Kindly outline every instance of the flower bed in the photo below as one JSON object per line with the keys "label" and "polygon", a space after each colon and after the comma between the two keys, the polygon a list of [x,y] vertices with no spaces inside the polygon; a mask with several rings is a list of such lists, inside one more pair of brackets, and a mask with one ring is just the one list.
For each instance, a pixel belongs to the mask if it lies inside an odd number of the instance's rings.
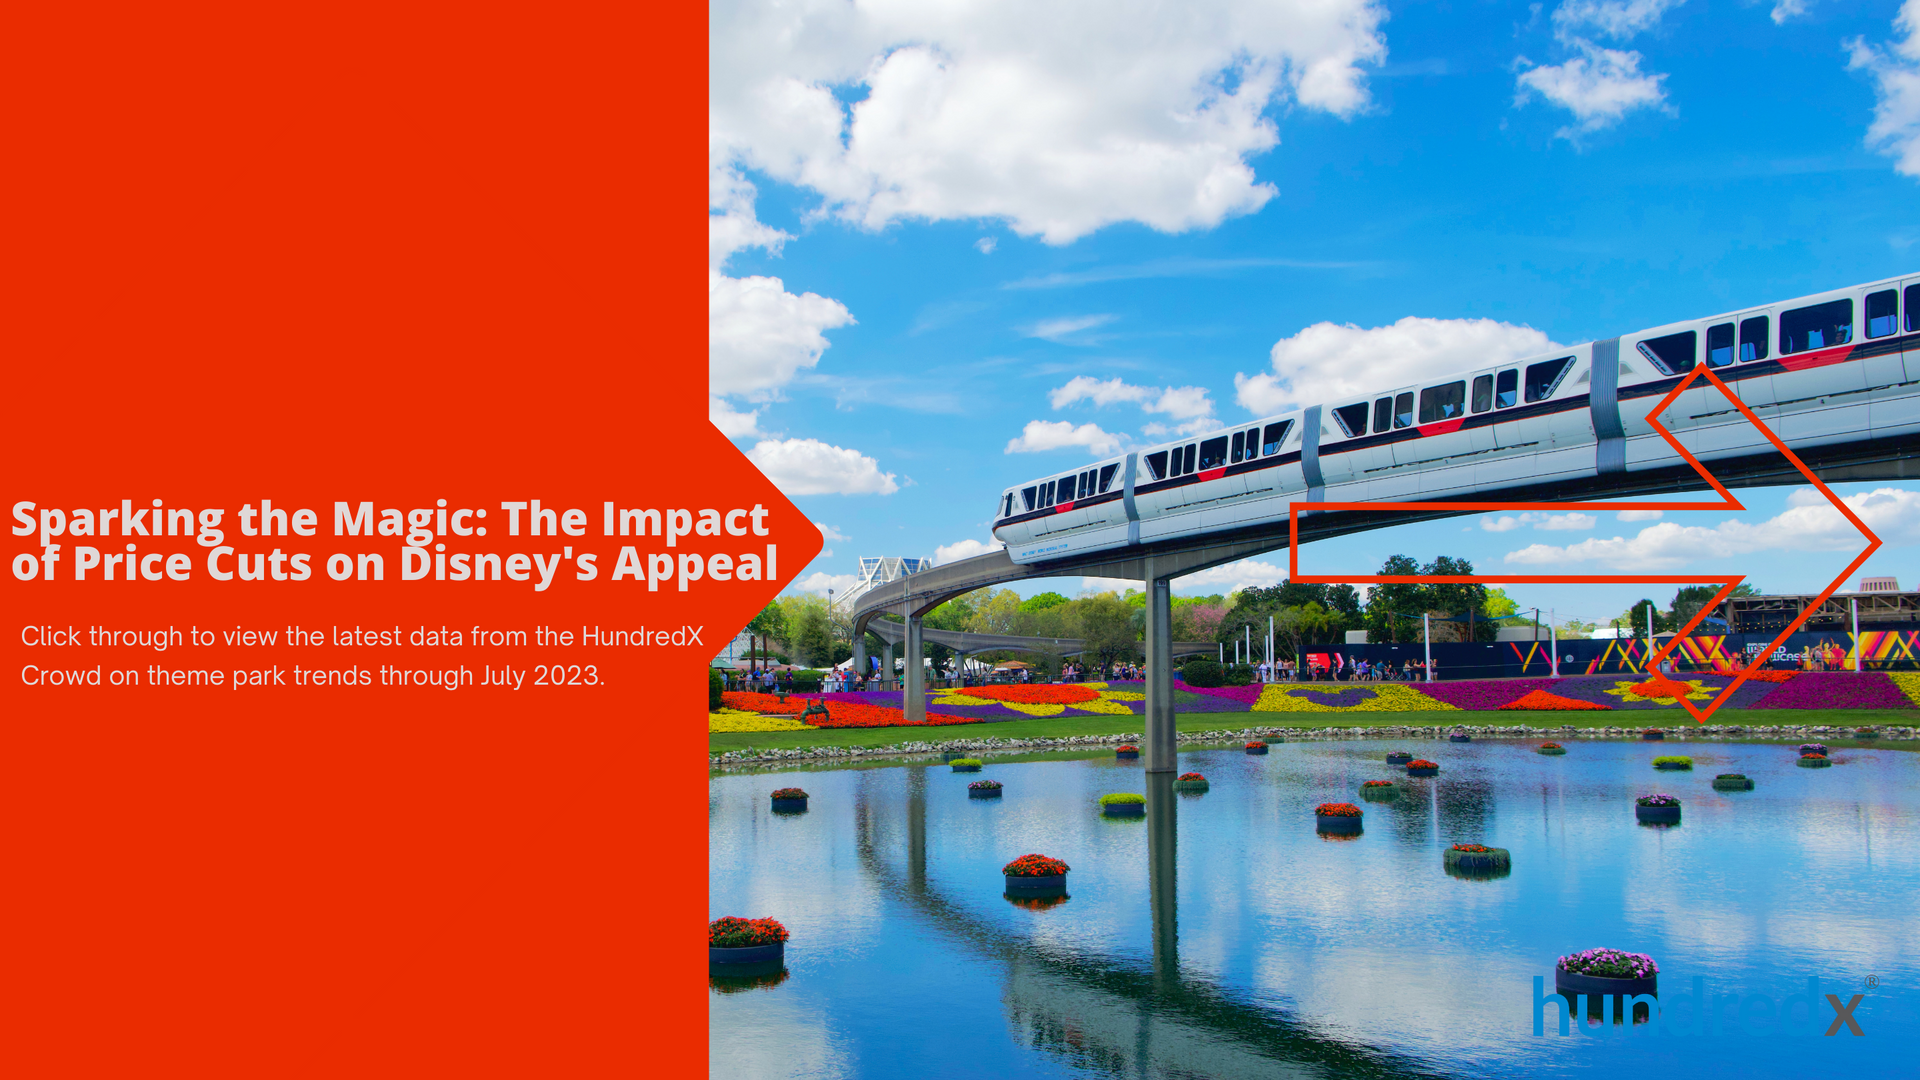
{"label": "flower bed", "polygon": [[1196,772],[1181,773],[1177,778],[1177,782],[1205,782],[1206,778],[1204,775]]}
{"label": "flower bed", "polygon": [[803,789],[789,787],[774,790],[770,797],[774,799],[806,799],[810,797]]}
{"label": "flower bed", "polygon": [[1176,790],[1184,793],[1195,794],[1210,790],[1210,783],[1204,775],[1196,772],[1189,772],[1178,775],[1172,786]]}
{"label": "flower bed", "polygon": [[1915,704],[1886,673],[1876,672],[1855,673],[1847,672],[1802,672],[1790,681],[1773,688],[1758,703],[1747,707],[1762,709],[1913,709]]}
{"label": "flower bed", "polygon": [[1823,768],[1830,766],[1831,762],[1827,756],[1822,754],[1802,754],[1796,763],[1803,767]]}
{"label": "flower bed", "polygon": [[978,772],[982,767],[984,762],[980,759],[964,758],[953,758],[949,763],[953,772]]}
{"label": "flower bed", "polygon": [[1367,789],[1376,788],[1392,788],[1395,786],[1391,781],[1379,780],[1370,780],[1363,782],[1362,787]]}
{"label": "flower bed", "polygon": [[1063,875],[1070,870],[1069,865],[1058,859],[1039,854],[1027,854],[1003,866],[1003,875],[1011,877],[1047,877]]}
{"label": "flower bed", "polygon": [[776,695],[750,691],[722,691],[722,704],[724,708],[756,713],[797,715],[803,711],[808,702],[791,697],[782,703]]}
{"label": "flower bed", "polygon": [[1748,675],[1748,681],[1775,684],[1785,683],[1796,676],[1798,672],[1780,670],[1760,669]]}
{"label": "flower bed", "polygon": [[1641,796],[1636,799],[1636,806],[1653,808],[1662,807],[1676,807],[1680,805],[1680,799],[1670,794],[1661,793],[1650,795]]}
{"label": "flower bed", "polygon": [[1073,704],[1097,700],[1101,696],[1098,690],[1079,684],[1010,684],[957,688],[950,694],[1001,702],[1013,702],[1027,704]]}
{"label": "flower bed", "polygon": [[709,925],[709,948],[743,948],[779,944],[789,940],[789,932],[780,922],[771,918],[749,919],[730,916],[711,921]]}
{"label": "flower bed", "polygon": [[[1615,710],[1660,710],[1681,711],[1678,701],[1672,697],[1651,698],[1635,693],[1634,688],[1645,683],[1621,679],[1616,676],[1582,676],[1564,679],[1552,688],[1555,696],[1604,705]],[[1681,685],[1692,687],[1686,696],[1697,705],[1712,700],[1732,681],[1731,676],[1697,675]],[[1779,687],[1749,680],[1729,698],[1725,708],[1750,708],[1777,691]]]}
{"label": "flower bed", "polygon": [[1635,979],[1649,978],[1657,974],[1659,969],[1651,957],[1643,954],[1633,954],[1614,949],[1600,948],[1560,957],[1557,964],[1558,970],[1580,975],[1602,978]]}
{"label": "flower bed", "polygon": [[1327,690],[1312,684],[1275,683],[1267,685],[1251,708],[1252,712],[1389,712],[1412,711],[1459,711],[1457,707],[1438,700],[1408,686],[1390,683],[1342,687],[1338,684],[1330,684]]}
{"label": "flower bed", "polygon": [[1799,745],[1798,751],[1799,755],[1816,754],[1824,756],[1829,754],[1829,748],[1826,744],[1812,743],[1808,743]]}
{"label": "flower bed", "polygon": [[1406,771],[1409,776],[1426,776],[1436,774],[1440,767],[1438,763],[1422,759],[1415,759],[1406,763]]}
{"label": "flower bed", "polygon": [[1503,710],[1524,711],[1610,711],[1612,706],[1604,704],[1559,696],[1542,689],[1533,691],[1499,708]]}
{"label": "flower bed", "polygon": [[1144,795],[1136,793],[1110,793],[1100,797],[1099,802],[1103,807],[1119,805],[1132,805],[1136,804],[1145,805],[1146,799]]}
{"label": "flower bed", "polygon": [[768,716],[727,708],[709,714],[709,733],[728,733],[809,730],[811,726],[789,716]]}
{"label": "flower bed", "polygon": [[1486,711],[1515,707],[1512,703],[1535,692],[1544,691],[1560,680],[1549,678],[1511,680],[1422,683],[1419,690],[1421,694],[1463,710]]}
{"label": "flower bed", "polygon": [[1565,755],[1567,752],[1564,746],[1555,742],[1546,742],[1536,748],[1536,752],[1543,755],[1554,756]]}
{"label": "flower bed", "polygon": [[1315,814],[1324,817],[1359,817],[1364,813],[1360,808],[1350,803],[1322,803],[1315,807]]}
{"label": "flower bed", "polygon": [[907,721],[901,709],[843,702],[829,701],[824,703],[829,715],[824,719],[810,719],[810,725],[820,729],[940,726],[975,724],[982,722],[980,718],[927,713],[924,723]]}
{"label": "flower bed", "polygon": [[1000,790],[1003,786],[1001,782],[990,780],[978,780],[969,784],[969,791],[977,790],[984,791],[990,790],[995,791]]}
{"label": "flower bed", "polygon": [[1732,773],[1730,774],[1718,774],[1712,782],[1712,787],[1716,790],[1753,790],[1754,782],[1743,774]]}
{"label": "flower bed", "polygon": [[1201,687],[1193,686],[1176,679],[1175,690],[1204,698],[1211,698],[1250,706],[1260,700],[1263,690],[1279,684],[1250,684],[1239,686]]}
{"label": "flower bed", "polygon": [[1387,764],[1392,764],[1403,765],[1414,759],[1410,753],[1402,751],[1392,751],[1386,755],[1385,760]]}
{"label": "flower bed", "polygon": [[1653,759],[1653,764],[1656,769],[1691,770],[1693,766],[1692,757],[1680,755],[1662,755]]}

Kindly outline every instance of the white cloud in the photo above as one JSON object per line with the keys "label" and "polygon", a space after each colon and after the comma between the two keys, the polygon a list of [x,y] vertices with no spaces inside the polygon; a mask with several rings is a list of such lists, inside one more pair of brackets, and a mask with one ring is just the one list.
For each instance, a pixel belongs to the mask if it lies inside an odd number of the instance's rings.
{"label": "white cloud", "polygon": [[1894,159],[1896,172],[1920,178],[1920,0],[1906,0],[1893,26],[1905,32],[1905,38],[1883,47],[1870,46],[1858,37],[1847,43],[1850,53],[1849,69],[1869,71],[1876,84],[1877,102],[1865,145]]}
{"label": "white cloud", "polygon": [[934,564],[941,565],[973,557],[1004,548],[1004,544],[997,540],[980,541],[968,538],[954,543],[937,547],[934,554]]}
{"label": "white cloud", "polygon": [[1685,0],[1567,0],[1553,14],[1552,19],[1557,35],[1571,39],[1584,30],[1590,30],[1620,40],[1625,40],[1658,24],[1665,11],[1681,4]]}
{"label": "white cloud", "polygon": [[1179,436],[1195,435],[1221,429],[1221,424],[1216,418],[1205,417],[1170,427],[1157,422],[1152,422],[1143,426],[1142,434],[1151,438],[1157,438],[1171,434]]}
{"label": "white cloud", "polygon": [[709,396],[709,420],[729,439],[739,439],[761,435],[757,425],[759,410],[737,411],[725,399]]}
{"label": "white cloud", "polygon": [[1072,447],[1084,447],[1095,456],[1106,456],[1118,451],[1126,443],[1122,436],[1106,432],[1093,423],[1076,426],[1066,421],[1051,421],[1033,420],[1026,425],[1021,435],[1009,441],[1004,453],[1042,452]]}
{"label": "white cloud", "polygon": [[[858,583],[858,576],[850,574],[832,574],[822,571],[815,571],[795,581],[790,587],[789,591],[824,596],[830,588],[838,598]],[[839,602],[836,598],[836,609]]]}
{"label": "white cloud", "polygon": [[1135,580],[1092,577],[1085,577],[1081,579],[1080,595],[1111,592],[1123,597],[1129,589],[1139,591],[1143,589],[1143,582]]}
{"label": "white cloud", "polygon": [[748,458],[788,496],[827,494],[892,494],[899,489],[894,474],[881,472],[876,461],[854,450],[833,446],[814,439],[791,438],[783,440],[762,440],[746,453]]}
{"label": "white cloud", "polygon": [[1578,126],[1559,129],[1556,136],[1570,139],[1611,126],[1635,109],[1664,107],[1665,91],[1661,84],[1667,75],[1640,73],[1640,53],[1599,47],[1583,40],[1572,43],[1582,53],[1560,64],[1532,67],[1519,75],[1515,106],[1524,104],[1533,92],[1573,113]]}
{"label": "white cloud", "polygon": [[1652,510],[1625,510],[1617,513],[1617,520],[1627,522],[1658,520],[1662,518],[1663,511],[1656,509]]}
{"label": "white cloud", "polygon": [[1467,371],[1561,348],[1537,329],[1484,319],[1437,319],[1408,316],[1390,325],[1365,330],[1351,324],[1317,323],[1275,343],[1271,351],[1271,372],[1252,375],[1235,374],[1236,401],[1258,416],[1316,403],[1332,403],[1342,398],[1423,382],[1438,374]]}
{"label": "white cloud", "polygon": [[1028,336],[1063,344],[1092,344],[1087,339],[1079,342],[1067,340],[1074,335],[1113,322],[1116,316],[1109,314],[1066,317],[1042,320],[1026,331]]}
{"label": "white cloud", "polygon": [[720,157],[820,193],[821,210],[874,229],[902,219],[1000,218],[1017,233],[1060,245],[1114,222],[1135,221],[1166,233],[1213,227],[1228,217],[1259,210],[1277,191],[1255,177],[1249,160],[1279,142],[1270,111],[1290,104],[1350,117],[1369,103],[1362,68],[1385,61],[1385,5],[1373,0],[1199,0],[1172,10],[1143,0],[1070,0],[1049,4],[994,0],[933,4],[722,1],[711,9],[709,127]]}
{"label": "white cloud", "polygon": [[974,248],[984,255],[989,255],[993,253],[997,246],[997,239],[993,237],[982,237],[975,242]]}
{"label": "white cloud", "polygon": [[838,302],[812,293],[797,295],[786,291],[781,279],[759,276],[736,278],[710,271],[710,386],[712,394],[744,397],[751,401],[769,401],[800,372],[817,364],[828,343],[823,331],[853,323],[849,310]]}
{"label": "white cloud", "polygon": [[[1788,499],[1788,510],[1756,526],[1734,519],[1711,526],[1683,526],[1667,521],[1645,528],[1634,538],[1589,539],[1566,547],[1538,544],[1505,555],[1508,564],[1563,566],[1592,561],[1614,569],[1670,570],[1701,559],[1722,558],[1764,551],[1843,551],[1861,549],[1865,542],[1851,524],[1811,487],[1795,491]],[[1890,547],[1920,543],[1920,493],[1896,488],[1882,488],[1845,497],[1847,505]]]}
{"label": "white cloud", "polygon": [[1597,518],[1591,515],[1575,512],[1563,514],[1553,514],[1526,512],[1517,516],[1505,515],[1498,518],[1482,517],[1480,526],[1483,531],[1494,532],[1504,532],[1530,525],[1537,530],[1556,531],[1583,530],[1593,528],[1597,523]]}
{"label": "white cloud", "polygon": [[839,532],[835,527],[818,522],[814,522],[816,526],[822,534],[824,540],[828,541],[845,542],[850,541],[850,537]]}
{"label": "white cloud", "polygon": [[1146,412],[1167,414],[1175,419],[1188,420],[1213,416],[1214,406],[1205,387],[1157,387],[1132,385],[1117,377],[1104,381],[1088,376],[1077,376],[1050,393],[1050,403],[1056,411],[1084,400],[1096,406],[1124,403],[1138,404]]}
{"label": "white cloud", "polygon": [[1275,586],[1288,578],[1286,566],[1255,559],[1244,559],[1237,562],[1211,568],[1177,578],[1173,581],[1174,591],[1186,594],[1226,594],[1253,586]]}
{"label": "white cloud", "polygon": [[1778,25],[1783,24],[1790,19],[1805,14],[1810,4],[1810,0],[1777,0],[1770,14],[1772,21]]}

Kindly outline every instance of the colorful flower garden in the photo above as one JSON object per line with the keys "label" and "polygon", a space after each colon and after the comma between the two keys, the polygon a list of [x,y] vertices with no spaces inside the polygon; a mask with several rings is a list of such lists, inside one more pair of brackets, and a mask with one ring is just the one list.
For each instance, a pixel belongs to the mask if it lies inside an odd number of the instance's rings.
{"label": "colorful flower garden", "polygon": [[[1174,696],[1177,713],[1301,713],[1666,711],[1682,714],[1682,698],[1698,707],[1713,700],[1734,680],[1730,675],[1688,673],[1678,677],[1586,676],[1430,683],[1280,683],[1200,688],[1176,680]],[[929,693],[925,727],[1087,716],[1139,716],[1146,710],[1143,682],[1092,683],[973,686]],[[797,731],[812,728],[868,728],[909,726],[897,690],[789,695],[783,703],[774,694],[725,692],[721,709],[710,714],[709,732]],[[1745,681],[1723,707],[1748,710],[1920,709],[1920,674],[1762,671]],[[826,715],[802,715],[811,704],[826,708]]]}

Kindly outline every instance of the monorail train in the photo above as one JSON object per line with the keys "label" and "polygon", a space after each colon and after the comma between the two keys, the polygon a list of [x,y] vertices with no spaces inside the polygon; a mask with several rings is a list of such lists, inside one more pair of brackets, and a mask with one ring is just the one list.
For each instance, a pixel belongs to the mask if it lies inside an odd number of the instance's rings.
{"label": "monorail train", "polygon": [[[1412,501],[1681,464],[1681,460],[1647,422],[1644,415],[1696,365],[1705,363],[1784,440],[1797,448],[1920,432],[1920,277],[1910,275],[1679,323],[1310,407],[1126,454],[1005,489],[996,504],[993,532],[1017,563],[1041,562],[1158,539],[1285,520],[1293,501]],[[1662,421],[1703,461],[1764,451],[1769,444],[1713,386],[1699,381],[1669,408]]]}

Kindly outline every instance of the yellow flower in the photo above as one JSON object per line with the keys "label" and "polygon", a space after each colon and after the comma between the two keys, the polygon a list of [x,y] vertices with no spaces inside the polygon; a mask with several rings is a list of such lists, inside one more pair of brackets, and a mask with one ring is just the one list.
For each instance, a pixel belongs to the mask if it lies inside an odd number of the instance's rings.
{"label": "yellow flower", "polygon": [[[1615,687],[1603,691],[1608,695],[1618,697],[1628,703],[1651,702],[1662,705],[1673,705],[1677,707],[1677,699],[1668,697],[1649,697],[1636,694],[1633,688],[1642,683],[1624,682],[1615,682]],[[1665,680],[1688,688],[1687,700],[1696,701],[1710,700],[1719,692],[1719,688],[1706,686],[1701,679],[1686,680]]]}
{"label": "yellow flower", "polygon": [[1920,674],[1888,672],[1888,676],[1893,680],[1899,690],[1914,704],[1920,705]]}
{"label": "yellow flower", "polygon": [[[1324,690],[1288,683],[1276,683],[1267,685],[1250,711],[1263,712],[1311,712],[1316,713],[1418,711],[1458,711],[1457,707],[1440,701],[1407,686],[1391,683],[1384,683],[1358,687],[1341,687],[1334,683]],[[1355,689],[1371,691],[1371,695],[1353,705],[1343,706],[1317,703],[1300,691],[1311,691],[1329,695]]]}
{"label": "yellow flower", "polygon": [[725,733],[809,730],[809,726],[792,717],[782,716],[765,716],[749,712],[723,708],[709,714],[709,733]]}

